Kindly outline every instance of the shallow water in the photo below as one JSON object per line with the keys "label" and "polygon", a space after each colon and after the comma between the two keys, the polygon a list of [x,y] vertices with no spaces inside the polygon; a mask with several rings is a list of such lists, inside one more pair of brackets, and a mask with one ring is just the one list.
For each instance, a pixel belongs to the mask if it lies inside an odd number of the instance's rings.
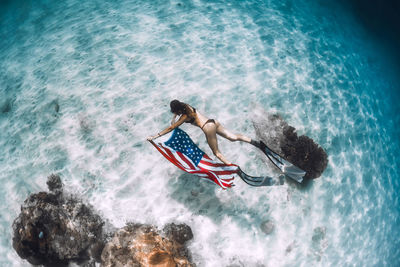
{"label": "shallow water", "polygon": [[[118,227],[132,220],[161,226],[168,222],[185,222],[191,226],[195,237],[189,247],[198,266],[383,266],[400,265],[399,179],[399,110],[399,80],[391,73],[386,51],[342,8],[329,1],[232,1],[225,3],[217,1],[95,1],[16,1],[5,3],[1,7],[0,58],[0,186],[0,266],[30,266],[12,250],[12,222],[19,212],[20,205],[30,193],[46,189],[46,177],[53,172],[60,174],[68,190],[82,195],[106,218]],[[236,178],[234,189],[223,191],[213,184],[184,173],[167,162],[145,139],[169,124],[171,117],[167,111],[170,100],[175,98],[187,102],[234,131],[255,136],[252,121],[255,106],[280,114],[302,134],[308,135],[321,145],[329,155],[329,166],[321,177],[302,189],[290,182],[281,187],[251,188]],[[262,155],[247,145],[220,140],[221,150],[229,159],[245,168],[251,174],[277,174],[265,164]],[[211,156],[201,130],[184,124],[183,128]],[[268,220],[274,223],[274,231],[268,235],[261,231],[260,224]]]}

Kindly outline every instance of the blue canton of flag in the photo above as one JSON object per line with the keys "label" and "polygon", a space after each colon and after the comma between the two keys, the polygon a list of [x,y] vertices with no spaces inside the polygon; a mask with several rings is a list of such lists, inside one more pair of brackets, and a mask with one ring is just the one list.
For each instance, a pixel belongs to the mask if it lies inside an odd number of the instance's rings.
{"label": "blue canton of flag", "polygon": [[173,149],[182,153],[191,159],[196,166],[198,165],[201,159],[205,153],[200,149],[198,147],[190,138],[188,134],[182,130],[178,128],[177,128],[171,138],[166,142],[164,144]]}

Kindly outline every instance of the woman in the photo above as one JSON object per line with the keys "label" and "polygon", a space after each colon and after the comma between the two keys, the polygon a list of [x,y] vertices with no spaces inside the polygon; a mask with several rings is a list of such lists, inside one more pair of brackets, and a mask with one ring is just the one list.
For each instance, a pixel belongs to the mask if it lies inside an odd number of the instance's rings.
{"label": "woman", "polygon": [[[229,165],[231,164],[221,153],[218,148],[218,144],[216,134],[217,134],[231,141],[241,141],[249,143],[257,146],[258,142],[255,141],[241,134],[234,134],[230,132],[221,125],[218,121],[213,119],[209,119],[202,114],[196,111],[196,109],[185,103],[181,102],[177,100],[172,100],[170,104],[171,111],[174,115],[170,126],[165,129],[154,136],[149,136],[147,140],[152,140],[168,133],[179,126],[184,123],[190,123],[201,128],[205,134],[208,143],[214,155],[225,164]],[[180,116],[177,122],[175,122],[177,116]]]}

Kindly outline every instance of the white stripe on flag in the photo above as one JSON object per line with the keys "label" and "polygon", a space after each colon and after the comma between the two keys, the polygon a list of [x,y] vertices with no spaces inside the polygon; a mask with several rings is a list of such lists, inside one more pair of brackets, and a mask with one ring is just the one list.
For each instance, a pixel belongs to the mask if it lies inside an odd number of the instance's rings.
{"label": "white stripe on flag", "polygon": [[218,175],[219,178],[227,180],[225,179],[232,179],[234,177],[232,173],[231,175]]}
{"label": "white stripe on flag", "polygon": [[200,162],[198,165],[198,167],[212,171],[236,171],[238,167],[236,166],[219,166],[217,167],[204,164]]}
{"label": "white stripe on flag", "polygon": [[213,176],[219,184],[221,187],[225,189],[227,187],[223,185],[221,179],[216,175],[212,172],[209,172],[209,174]]}
{"label": "white stripe on flag", "polygon": [[215,161],[211,159],[203,158],[202,160],[207,162],[214,163],[215,163]]}

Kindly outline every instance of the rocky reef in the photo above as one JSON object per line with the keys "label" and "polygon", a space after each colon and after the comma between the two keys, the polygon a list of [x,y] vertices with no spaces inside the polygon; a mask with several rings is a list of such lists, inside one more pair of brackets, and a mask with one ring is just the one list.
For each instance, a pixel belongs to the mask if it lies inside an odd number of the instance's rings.
{"label": "rocky reef", "polygon": [[271,148],[290,162],[304,170],[306,174],[304,178],[313,179],[320,177],[323,172],[326,168],[328,163],[328,159],[327,154],[321,146],[320,146],[310,138],[304,135],[298,136],[295,128],[291,126],[280,116],[276,114],[271,114],[258,109],[256,115],[253,120],[253,125],[256,131],[256,136]]}
{"label": "rocky reef", "polygon": [[60,266],[67,265],[70,261],[74,261],[78,263],[90,261],[90,259],[99,260],[104,238],[103,228],[104,222],[90,207],[77,198],[70,196],[64,195],[62,188],[62,184],[59,176],[51,175],[47,182],[50,192],[41,192],[31,195],[26,199],[21,207],[21,213],[15,220],[13,224],[13,247],[21,258],[25,259],[32,264],[39,265],[52,266],[56,265]]}
{"label": "rocky reef", "polygon": [[[84,204],[80,198],[64,192],[60,177],[52,174],[48,179],[47,184],[50,192],[40,192],[29,196],[21,206],[21,212],[13,224],[13,246],[19,256],[34,265],[55,266],[66,266],[72,262],[80,266],[95,266],[96,262],[104,266],[192,266],[190,254],[185,245],[187,241],[194,238],[190,227],[184,224],[167,224],[161,232],[155,226],[131,223],[121,229],[106,232],[105,222],[94,210],[90,205]],[[107,229],[116,229],[108,225]]]}
{"label": "rocky reef", "polygon": [[314,179],[320,177],[323,172],[327,166],[328,160],[327,155],[323,148],[321,147],[310,138],[304,135],[298,137],[294,127],[288,125],[283,128],[283,134],[281,138],[281,149],[284,157],[289,161],[295,165],[307,172],[304,178]]}
{"label": "rocky reef", "polygon": [[188,226],[183,224],[179,225],[174,224],[170,224],[165,227],[163,231],[158,231],[158,229],[150,225],[136,224],[129,224],[115,233],[113,237],[106,245],[101,256],[102,262],[102,266],[108,267],[115,266],[150,266],[148,267],[159,266],[171,267],[180,266],[194,266],[190,261],[190,255],[183,243],[193,238],[192,230]]}

